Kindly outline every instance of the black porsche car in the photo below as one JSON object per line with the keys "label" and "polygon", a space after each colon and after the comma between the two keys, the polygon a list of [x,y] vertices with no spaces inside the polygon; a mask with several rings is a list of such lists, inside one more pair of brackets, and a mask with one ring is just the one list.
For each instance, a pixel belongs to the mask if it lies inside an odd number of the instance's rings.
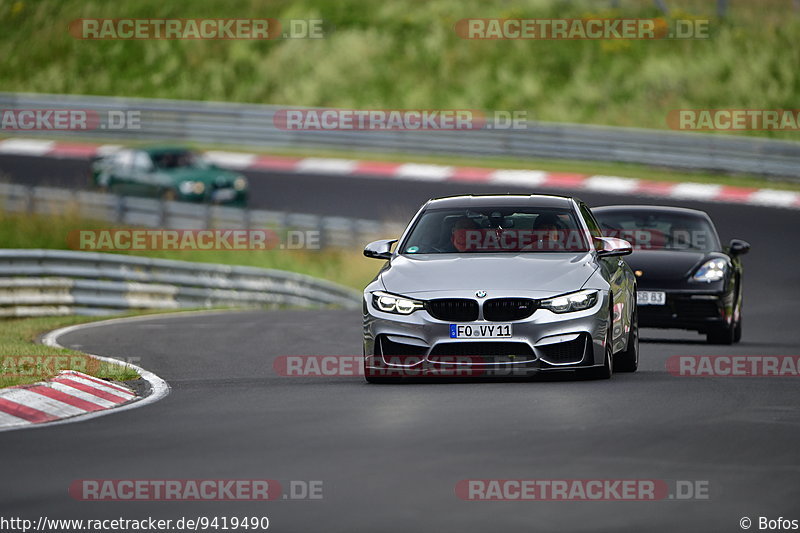
{"label": "black porsche car", "polygon": [[740,341],[742,333],[742,266],[740,257],[749,251],[750,243],[737,239],[731,240],[727,247],[723,247],[713,223],[707,213],[692,209],[657,206],[607,206],[592,209],[605,235],[625,239],[632,243],[635,252],[625,259],[636,275],[639,326],[646,327],[687,329],[706,334],[709,343],[730,344]]}

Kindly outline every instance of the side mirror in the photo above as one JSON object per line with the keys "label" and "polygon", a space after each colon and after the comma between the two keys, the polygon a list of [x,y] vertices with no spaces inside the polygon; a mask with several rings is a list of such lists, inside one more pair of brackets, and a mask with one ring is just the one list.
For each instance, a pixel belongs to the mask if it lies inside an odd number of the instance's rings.
{"label": "side mirror", "polygon": [[622,239],[611,237],[595,237],[594,240],[598,256],[603,257],[623,256],[631,254],[633,250],[631,243]]}
{"label": "side mirror", "polygon": [[729,244],[729,250],[731,255],[736,256],[746,254],[750,250],[751,246],[748,242],[738,239],[732,239]]}
{"label": "side mirror", "polygon": [[391,251],[391,247],[398,239],[394,239],[392,240],[380,240],[369,243],[364,250],[364,256],[371,258],[387,260],[391,258],[392,254]]}

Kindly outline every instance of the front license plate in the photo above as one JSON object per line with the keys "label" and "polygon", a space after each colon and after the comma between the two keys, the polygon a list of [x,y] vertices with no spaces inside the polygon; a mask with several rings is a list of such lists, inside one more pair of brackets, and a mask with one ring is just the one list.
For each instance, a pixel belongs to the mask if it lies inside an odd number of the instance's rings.
{"label": "front license plate", "polygon": [[512,324],[476,324],[472,325],[464,324],[450,324],[450,338],[508,338],[512,336]]}
{"label": "front license plate", "polygon": [[219,189],[212,192],[212,200],[219,202],[224,201],[228,201],[234,199],[236,195],[236,190],[229,188]]}
{"label": "front license plate", "polygon": [[666,301],[666,296],[665,292],[657,291],[637,291],[637,305],[665,305]]}

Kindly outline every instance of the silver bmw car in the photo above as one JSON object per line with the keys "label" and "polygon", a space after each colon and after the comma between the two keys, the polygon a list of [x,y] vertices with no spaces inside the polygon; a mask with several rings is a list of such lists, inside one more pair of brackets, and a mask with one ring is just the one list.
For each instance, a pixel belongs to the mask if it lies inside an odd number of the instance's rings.
{"label": "silver bmw car", "polygon": [[614,371],[634,372],[638,365],[638,335],[635,276],[621,256],[632,253],[628,241],[604,236],[589,208],[577,198],[549,195],[481,195],[432,199],[420,208],[399,240],[372,241],[364,250],[365,256],[386,261],[374,280],[363,290],[364,372],[367,382],[385,382],[407,377],[525,377],[541,372],[578,371],[596,378],[610,378]]}

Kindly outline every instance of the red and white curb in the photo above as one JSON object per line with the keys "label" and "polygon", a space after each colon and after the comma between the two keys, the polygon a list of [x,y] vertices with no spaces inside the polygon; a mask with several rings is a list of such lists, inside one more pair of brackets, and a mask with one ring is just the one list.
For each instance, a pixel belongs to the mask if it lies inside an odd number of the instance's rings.
{"label": "red and white curb", "polygon": [[[63,371],[51,380],[30,385],[0,389],[0,431],[43,427],[86,420],[105,415],[145,406],[160,400],[169,394],[170,388],[167,382],[153,373],[133,364],[116,359],[92,354],[86,354],[101,361],[130,368],[149,384],[149,395],[138,396],[125,386],[108,382],[74,371]],[[44,345],[59,349],[64,348],[58,341],[60,336],[79,330],[112,324],[156,318],[152,316],[138,316],[112,319],[65,327],[47,333],[41,340]],[[187,314],[185,313],[170,313],[170,316]],[[165,318],[166,314],[158,317]]]}
{"label": "red and white curb", "polygon": [[63,371],[48,381],[0,390],[0,427],[5,428],[17,427],[50,422],[108,409],[130,402],[136,398],[136,394],[126,387],[102,380],[77,371]]}
{"label": "red and white curb", "polygon": [[[427,164],[384,162],[331,158],[304,158],[271,156],[240,152],[209,151],[204,154],[213,162],[221,166],[241,170],[260,170],[360,177],[384,177],[393,179],[440,182],[444,181],[522,186],[540,189],[555,189],[674,199],[800,209],[800,193],[779,189],[741,187],[689,182],[659,182],[624,177],[551,172],[532,170],[450,166]],[[12,138],[0,141],[0,153],[48,157],[85,159],[114,152],[123,146],[60,142],[31,139]]]}

